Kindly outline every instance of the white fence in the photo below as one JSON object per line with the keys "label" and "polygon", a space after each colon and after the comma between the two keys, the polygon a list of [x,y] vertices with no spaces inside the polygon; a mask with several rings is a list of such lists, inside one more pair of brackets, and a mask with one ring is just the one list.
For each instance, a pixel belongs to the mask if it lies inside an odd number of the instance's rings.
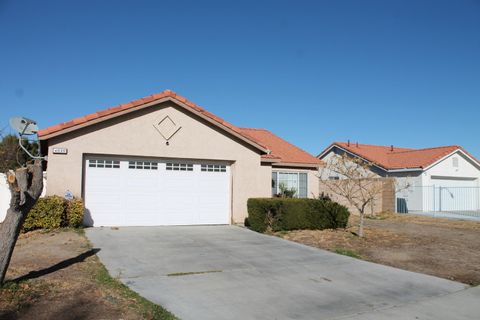
{"label": "white fence", "polygon": [[453,214],[480,218],[480,187],[454,187],[432,186],[412,186],[407,189],[400,191],[397,195],[397,212],[404,213],[415,213],[417,212],[428,213]]}
{"label": "white fence", "polygon": [[[0,222],[2,222],[5,218],[7,211],[9,207],[11,198],[11,194],[8,183],[6,178],[6,174],[0,173]],[[46,177],[44,174],[43,183],[43,191],[41,197],[45,196],[47,180],[46,182]]]}

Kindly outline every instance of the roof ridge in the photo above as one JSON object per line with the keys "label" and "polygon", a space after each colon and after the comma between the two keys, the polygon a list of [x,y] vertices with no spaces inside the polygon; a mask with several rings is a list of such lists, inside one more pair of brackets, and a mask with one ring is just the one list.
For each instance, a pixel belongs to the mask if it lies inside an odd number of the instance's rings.
{"label": "roof ridge", "polygon": [[[350,146],[351,146],[355,147],[357,144],[359,145],[372,147],[385,148],[391,148],[391,145],[382,145],[368,144],[360,143],[354,142],[356,143],[350,142]],[[407,147],[402,147],[393,145],[395,149],[396,148],[413,150],[418,150],[418,149]],[[348,144],[348,142],[341,142],[335,141],[337,142],[333,142],[332,145],[335,144]]]}
{"label": "roof ridge", "polygon": [[242,127],[238,127],[239,129],[244,130],[248,130],[263,131],[269,131],[268,129],[260,128],[250,128]]}
{"label": "roof ridge", "polygon": [[427,148],[415,149],[400,151],[394,151],[389,154],[407,153],[410,152],[424,151],[438,149],[446,148],[450,148],[463,149],[461,146],[455,145],[450,145],[446,146],[442,146],[434,147]]}

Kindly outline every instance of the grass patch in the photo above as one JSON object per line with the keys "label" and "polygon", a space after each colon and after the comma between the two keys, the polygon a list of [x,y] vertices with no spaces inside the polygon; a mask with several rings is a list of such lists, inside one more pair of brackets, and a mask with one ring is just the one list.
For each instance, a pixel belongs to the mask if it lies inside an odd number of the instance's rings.
{"label": "grass patch", "polygon": [[76,233],[81,236],[85,236],[85,231],[84,227],[79,227],[77,228],[71,228],[71,230],[72,230]]}
{"label": "grass patch", "polygon": [[220,270],[210,270],[208,271],[189,272],[185,272],[173,273],[167,274],[167,276],[172,277],[179,276],[196,275],[201,274],[216,273],[223,272]]}
{"label": "grass patch", "polygon": [[99,262],[96,256],[97,262],[97,269],[95,275],[95,279],[97,283],[114,291],[126,300],[130,302],[130,306],[132,307],[141,313],[144,319],[173,320],[178,318],[168,311],[160,306],[144,298],[137,293],[128,288],[128,287],[115,278],[112,278],[104,266]]}
{"label": "grass patch", "polygon": [[53,290],[52,285],[40,280],[29,280],[31,281],[13,282],[6,281],[0,289],[0,318],[14,315],[22,309],[32,305],[43,295]]}
{"label": "grass patch", "polygon": [[360,259],[362,258],[359,254],[352,250],[344,248],[336,248],[334,251],[335,253],[347,256],[354,258]]}

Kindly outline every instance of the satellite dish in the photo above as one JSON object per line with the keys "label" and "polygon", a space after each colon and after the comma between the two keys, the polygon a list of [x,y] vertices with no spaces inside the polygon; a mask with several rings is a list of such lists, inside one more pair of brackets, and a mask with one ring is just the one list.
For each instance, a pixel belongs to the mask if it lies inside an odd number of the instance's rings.
{"label": "satellite dish", "polygon": [[47,156],[43,157],[39,155],[37,156],[31,154],[25,147],[22,142],[23,136],[28,135],[33,135],[37,133],[39,129],[35,121],[24,117],[12,117],[9,122],[12,128],[13,128],[18,132],[19,136],[19,141],[18,139],[19,146],[27,155],[33,159],[38,159],[47,160]]}
{"label": "satellite dish", "polygon": [[10,119],[10,123],[11,127],[15,129],[20,135],[32,135],[37,133],[39,129],[35,121],[24,117],[14,117]]}

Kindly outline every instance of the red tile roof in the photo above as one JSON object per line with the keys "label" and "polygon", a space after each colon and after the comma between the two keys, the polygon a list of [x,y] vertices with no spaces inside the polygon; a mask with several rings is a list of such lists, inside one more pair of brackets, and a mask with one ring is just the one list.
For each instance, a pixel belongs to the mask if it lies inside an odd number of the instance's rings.
{"label": "red tile roof", "polygon": [[267,130],[263,129],[245,128],[239,128],[244,134],[249,136],[253,139],[267,146],[272,154],[263,156],[265,158],[267,157],[280,159],[283,163],[303,163],[319,165],[323,162],[316,158],[307,152],[286,141]]}
{"label": "red tile roof", "polygon": [[320,160],[268,131],[263,129],[255,129],[241,128],[237,127],[207,111],[203,108],[170,90],[166,90],[160,93],[152,95],[100,111],[43,129],[38,131],[38,137],[48,139],[50,134],[60,134],[67,129],[74,130],[90,123],[94,123],[107,119],[111,116],[123,111],[133,111],[143,106],[148,103],[167,98],[180,102],[193,110],[210,119],[222,127],[226,127],[242,137],[265,150],[270,150],[272,153],[262,155],[263,159],[279,160],[279,162],[305,164],[321,164]]}
{"label": "red tile roof", "polygon": [[[136,107],[140,107],[148,103],[167,98],[181,102],[193,110],[198,112],[216,122],[220,125],[226,127],[240,135],[242,134],[237,127],[212,114],[199,106],[170,90],[166,90],[162,92],[145,97],[126,103],[116,106],[81,117],[43,129],[38,131],[38,137],[41,137],[62,131],[78,125],[85,124],[94,120],[100,120],[104,117],[114,115],[119,112],[132,109],[133,112]],[[257,144],[259,142],[251,141]],[[267,148],[259,144],[262,147]]]}
{"label": "red tile roof", "polygon": [[422,149],[402,148],[396,147],[386,146],[382,146],[362,144],[356,144],[345,142],[333,142],[325,151],[329,150],[333,146],[338,146],[381,167],[388,170],[403,169],[425,168],[453,152],[459,149],[461,150],[471,157],[476,160],[470,155],[460,146],[445,146]]}

